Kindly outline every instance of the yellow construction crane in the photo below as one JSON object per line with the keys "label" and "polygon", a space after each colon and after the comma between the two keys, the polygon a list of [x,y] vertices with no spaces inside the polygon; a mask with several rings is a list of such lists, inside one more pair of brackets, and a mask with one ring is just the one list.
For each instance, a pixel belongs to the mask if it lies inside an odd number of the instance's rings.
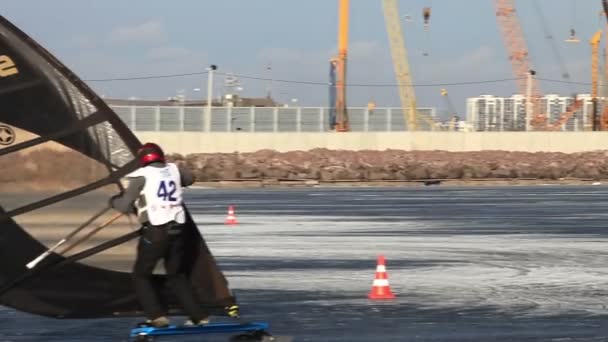
{"label": "yellow construction crane", "polygon": [[[608,103],[605,93],[606,89],[604,87],[604,91],[602,95],[603,99],[603,104],[604,106],[601,117],[601,130],[608,130]],[[602,0],[602,10],[604,18],[608,21],[608,0]],[[608,76],[608,58],[604,63],[605,72],[605,76]],[[603,85],[606,87],[606,84]],[[607,28],[608,31],[608,25]]]}
{"label": "yellow construction crane", "polygon": [[456,124],[459,120],[459,118],[452,102],[449,96],[449,95],[448,91],[444,88],[442,89],[441,90],[441,94],[444,98],[448,108],[448,115],[450,116],[450,120],[448,126],[448,130],[453,131],[457,129]]}
{"label": "yellow construction crane", "polygon": [[383,10],[395,72],[399,95],[408,131],[413,131],[418,129],[418,119],[422,119],[429,124],[431,130],[435,130],[435,123],[433,119],[425,115],[417,112],[416,99],[409,65],[407,52],[401,26],[397,0],[383,0]]}
{"label": "yellow construction crane", "polygon": [[350,130],[347,110],[346,97],[346,75],[348,47],[349,17],[349,0],[339,0],[339,12],[338,35],[338,55],[336,59],[336,69],[337,73],[336,82],[336,101],[335,105],[337,118],[335,128],[337,132],[346,132]]}

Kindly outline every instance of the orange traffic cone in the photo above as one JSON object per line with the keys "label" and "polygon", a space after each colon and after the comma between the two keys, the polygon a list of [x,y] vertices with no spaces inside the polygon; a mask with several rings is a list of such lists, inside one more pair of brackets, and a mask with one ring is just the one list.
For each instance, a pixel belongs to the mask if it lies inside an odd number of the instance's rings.
{"label": "orange traffic cone", "polygon": [[385,259],[383,255],[378,256],[375,278],[373,282],[372,288],[368,296],[369,299],[394,299],[395,297],[391,290],[389,285],[388,278],[385,265]]}
{"label": "orange traffic cone", "polygon": [[228,209],[228,213],[226,218],[225,220],[225,224],[232,225],[237,224],[237,221],[234,210],[234,206],[232,205],[230,205]]}

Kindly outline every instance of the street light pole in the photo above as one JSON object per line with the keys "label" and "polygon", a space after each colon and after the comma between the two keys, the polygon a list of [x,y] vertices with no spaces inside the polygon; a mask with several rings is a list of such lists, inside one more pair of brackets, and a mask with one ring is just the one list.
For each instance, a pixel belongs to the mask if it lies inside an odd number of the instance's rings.
{"label": "street light pole", "polygon": [[537,73],[533,70],[529,70],[527,77],[526,92],[526,114],[525,118],[526,122],[525,127],[525,131],[531,131],[531,121],[534,120],[534,110],[532,89],[533,83],[533,76]]}
{"label": "street light pole", "polygon": [[206,69],[208,72],[207,97],[207,103],[204,124],[204,132],[210,132],[211,128],[211,112],[212,100],[213,80],[213,76],[214,72],[218,67],[215,65],[211,65]]}

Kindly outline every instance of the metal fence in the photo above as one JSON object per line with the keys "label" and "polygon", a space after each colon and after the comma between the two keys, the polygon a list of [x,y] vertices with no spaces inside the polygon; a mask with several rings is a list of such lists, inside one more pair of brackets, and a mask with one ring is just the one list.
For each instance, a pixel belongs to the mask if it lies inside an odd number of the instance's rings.
{"label": "metal fence", "polygon": [[[212,107],[209,125],[211,132],[324,132],[329,131],[329,108],[317,107]],[[113,109],[132,131],[180,131],[205,132],[206,107],[172,106],[119,106],[111,105]],[[348,114],[351,131],[369,132],[378,131],[403,131],[408,130],[403,110],[399,108],[348,108]],[[430,117],[435,117],[435,108],[419,108],[418,111]]]}

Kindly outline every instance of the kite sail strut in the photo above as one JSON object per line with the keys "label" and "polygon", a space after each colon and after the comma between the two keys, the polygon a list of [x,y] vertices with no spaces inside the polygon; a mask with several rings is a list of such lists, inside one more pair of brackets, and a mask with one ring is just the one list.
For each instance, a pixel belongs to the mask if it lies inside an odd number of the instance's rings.
{"label": "kite sail strut", "polygon": [[[88,226],[92,221],[92,220],[88,220],[86,225],[82,225],[62,239],[46,251],[25,266],[29,269],[33,268],[57,249],[72,238],[82,230]],[[89,237],[89,234],[94,233],[105,227],[109,225],[115,221],[123,215],[122,213],[118,213],[97,227],[84,237],[72,245],[66,248],[61,254],[63,254],[80,244],[84,239]],[[100,216],[108,210],[104,210],[98,215],[94,216],[94,220],[95,219]]]}

